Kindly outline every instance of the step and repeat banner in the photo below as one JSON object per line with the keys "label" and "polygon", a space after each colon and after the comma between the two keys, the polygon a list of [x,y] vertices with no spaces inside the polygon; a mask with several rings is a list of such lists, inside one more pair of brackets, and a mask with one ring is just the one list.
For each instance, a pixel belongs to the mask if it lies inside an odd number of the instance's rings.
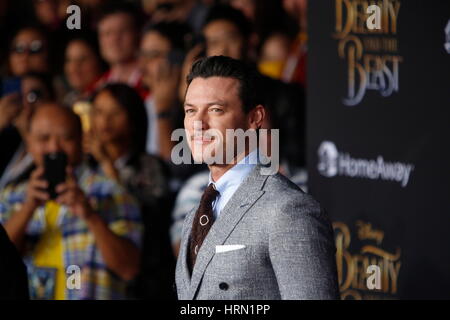
{"label": "step and repeat banner", "polygon": [[357,0],[309,0],[308,85],[308,153],[309,191],[327,210],[333,223],[337,251],[336,255],[342,299],[383,299],[450,298],[450,41],[450,1],[390,0],[369,1]]}

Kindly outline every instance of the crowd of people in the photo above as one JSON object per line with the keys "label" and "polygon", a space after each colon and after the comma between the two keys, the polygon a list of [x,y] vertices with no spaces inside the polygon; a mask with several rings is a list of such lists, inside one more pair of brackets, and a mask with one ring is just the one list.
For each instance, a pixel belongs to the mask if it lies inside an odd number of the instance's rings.
{"label": "crowd of people", "polygon": [[[307,181],[305,166],[305,104],[307,37],[306,0],[133,0],[36,0],[20,1],[4,0],[0,4],[1,61],[6,62],[1,66],[0,131],[0,222],[10,239],[22,255],[27,268],[30,297],[34,299],[176,299],[173,288],[175,263],[179,250],[182,224],[186,214],[195,207],[208,183],[209,173],[205,165],[175,164],[172,160],[172,151],[177,142],[172,140],[172,133],[183,126],[186,79],[193,63],[200,58],[221,55],[244,61],[258,69],[262,76],[259,94],[269,116],[263,128],[280,130],[280,171],[305,190]],[[67,155],[67,180],[57,188],[53,197],[44,191],[48,186],[45,176],[45,154],[61,152]],[[68,29],[66,23],[67,9],[71,4],[81,7],[81,29]],[[73,265],[81,268],[81,290],[71,290],[66,284],[67,268]]]}

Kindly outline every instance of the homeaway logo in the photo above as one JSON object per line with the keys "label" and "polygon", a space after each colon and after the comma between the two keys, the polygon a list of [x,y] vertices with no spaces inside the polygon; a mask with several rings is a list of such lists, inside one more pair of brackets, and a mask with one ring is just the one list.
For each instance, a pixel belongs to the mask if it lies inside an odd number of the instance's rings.
{"label": "homeaway logo", "polygon": [[318,152],[319,158],[318,170],[321,174],[327,177],[332,177],[337,174],[338,164],[337,162],[339,154],[335,145],[333,142],[325,141],[320,145]]}
{"label": "homeaway logo", "polygon": [[444,45],[445,48],[448,54],[449,53],[450,55],[450,18],[449,20],[446,27],[445,28],[445,35],[446,39]]}
{"label": "homeaway logo", "polygon": [[406,187],[410,179],[411,174],[414,169],[414,165],[406,163],[396,162],[388,162],[380,155],[375,159],[362,159],[354,158],[348,153],[339,151],[334,143],[330,141],[323,141],[319,147],[318,152],[319,162],[317,167],[320,174],[326,177],[343,176],[354,178],[362,178],[374,180],[394,181],[400,183],[402,187]]}

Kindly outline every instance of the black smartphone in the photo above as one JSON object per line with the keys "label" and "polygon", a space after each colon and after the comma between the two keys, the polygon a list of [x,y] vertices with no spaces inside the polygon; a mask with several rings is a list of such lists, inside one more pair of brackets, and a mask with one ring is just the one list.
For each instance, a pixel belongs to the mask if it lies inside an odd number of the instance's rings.
{"label": "black smartphone", "polygon": [[48,186],[47,191],[51,199],[55,199],[57,196],[56,189],[55,191],[57,185],[64,182],[66,178],[67,155],[63,152],[56,152],[54,153],[48,153],[44,155],[44,179],[48,182]]}

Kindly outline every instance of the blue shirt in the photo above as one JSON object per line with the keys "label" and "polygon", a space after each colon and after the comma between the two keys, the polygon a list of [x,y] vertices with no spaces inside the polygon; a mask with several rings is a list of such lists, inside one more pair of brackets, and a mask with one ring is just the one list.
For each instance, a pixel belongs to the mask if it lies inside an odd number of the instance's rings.
{"label": "blue shirt", "polygon": [[221,212],[230,199],[243,181],[257,164],[258,156],[258,149],[255,149],[244,158],[231,168],[222,176],[221,176],[216,183],[212,180],[211,173],[209,175],[209,184],[212,183],[220,194],[217,199],[213,203],[213,212],[216,219],[218,218]]}

